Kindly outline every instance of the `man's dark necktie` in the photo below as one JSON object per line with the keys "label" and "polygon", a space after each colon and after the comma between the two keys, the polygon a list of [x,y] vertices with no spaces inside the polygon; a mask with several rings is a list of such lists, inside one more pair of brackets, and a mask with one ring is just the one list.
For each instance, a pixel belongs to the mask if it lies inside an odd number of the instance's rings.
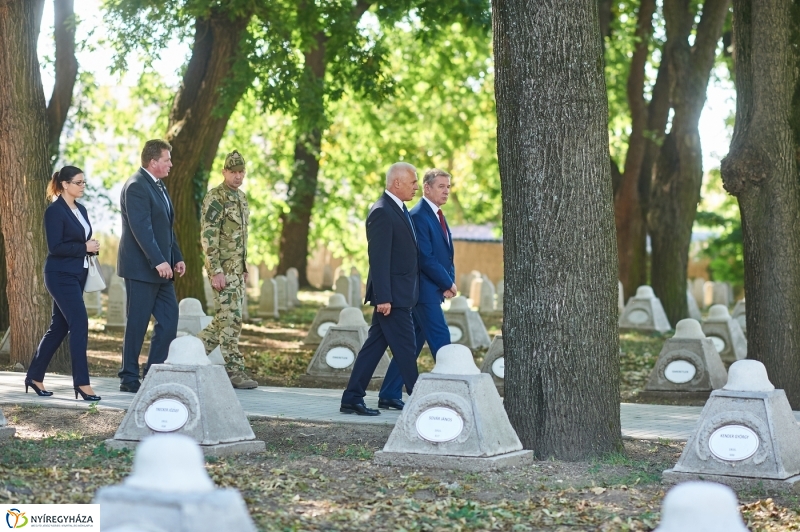
{"label": "man's dark necktie", "polygon": [[440,208],[437,213],[440,223],[442,229],[444,234],[445,239],[448,243],[449,245],[449,239],[446,225],[442,210]]}
{"label": "man's dark necktie", "polygon": [[403,211],[412,229],[412,233],[416,241],[416,234],[414,228],[413,222],[410,216],[410,214],[405,205],[404,203],[403,206]]}
{"label": "man's dark necktie", "polygon": [[166,188],[161,179],[157,180],[157,185],[161,192],[165,203],[166,204],[168,213],[171,213],[171,211],[167,193]]}

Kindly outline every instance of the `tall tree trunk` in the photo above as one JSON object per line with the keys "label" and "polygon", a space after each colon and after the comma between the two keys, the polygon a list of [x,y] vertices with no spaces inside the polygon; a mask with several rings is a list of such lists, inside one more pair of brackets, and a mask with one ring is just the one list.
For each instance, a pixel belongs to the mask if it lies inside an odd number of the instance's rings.
{"label": "tall tree trunk", "polygon": [[[9,326],[9,310],[7,294],[7,277],[6,268],[5,247],[2,232],[0,230],[0,334],[4,334]],[[0,220],[0,228],[2,228],[2,223]],[[0,215],[2,210],[0,209]]]}
{"label": "tall tree trunk", "polygon": [[721,167],[725,188],[738,199],[742,221],[744,252],[745,289],[747,296],[748,357],[763,361],[774,385],[785,390],[793,409],[800,409],[800,308],[797,303],[800,299],[800,186],[797,155],[800,144],[800,86],[798,78],[798,30],[797,9],[790,0],[734,0],[734,36],[736,64],[736,121],[730,150]]}
{"label": "tall tree trunk", "polygon": [[46,249],[45,235],[42,229],[46,186],[49,179],[48,132],[45,102],[37,53],[37,42],[44,0],[0,0],[0,165],[4,170],[3,182],[7,185],[0,188],[0,225],[4,238],[8,280],[7,291],[10,310],[11,344],[11,363],[19,362],[27,366],[49,322],[51,299],[46,291],[43,280],[43,267]]}
{"label": "tall tree trunk", "polygon": [[638,12],[635,49],[631,60],[629,76],[627,82],[627,95],[632,125],[621,182],[615,194],[615,219],[619,267],[619,278],[623,285],[623,291],[626,299],[634,294],[637,287],[646,283],[646,223],[640,193],[639,180],[646,149],[647,138],[648,106],[644,96],[645,82],[645,69],[649,53],[649,44],[653,30],[653,18],[656,8],[656,0],[642,0]]}
{"label": "tall tree trunk", "polygon": [[318,178],[322,131],[325,124],[324,79],[326,68],[325,57],[326,35],[320,31],[314,36],[315,48],[305,53],[305,62],[304,73],[299,91],[299,109],[296,121],[297,132],[296,136],[293,173],[289,182],[288,201],[289,210],[281,215],[282,224],[279,261],[277,272],[283,275],[289,267],[297,267],[299,285],[309,286],[307,278],[307,258],[308,254],[310,221],[315,199]]}
{"label": "tall tree trunk", "polygon": [[[59,156],[60,138],[72,101],[72,95],[79,67],[75,53],[75,42],[76,20],[74,14],[74,0],[54,0],[55,72],[55,81],[52,94],[47,107],[48,128],[49,132],[48,143],[51,166],[55,164]],[[50,371],[67,374],[71,373],[71,358],[68,335],[55,354],[48,368]]]}
{"label": "tall tree trunk", "polygon": [[699,119],[705,102],[708,79],[714,63],[717,45],[731,0],[706,0],[702,7],[702,16],[696,28],[694,46],[689,43],[695,14],[691,7],[691,0],[664,0],[664,10],[667,38],[666,49],[672,84],[671,98],[673,110],[672,127],[663,144],[659,155],[648,214],[648,221],[652,245],[651,276],[653,289],[661,301],[671,324],[688,317],[686,290],[689,245],[702,183],[702,154],[698,126]]}
{"label": "tall tree trunk", "polygon": [[244,51],[241,43],[252,13],[240,13],[234,18],[225,10],[214,8],[208,19],[196,19],[192,54],[170,114],[166,138],[171,143],[173,166],[165,182],[175,207],[175,230],[186,265],[185,275],[176,279],[176,292],[179,299],[189,297],[204,300],[203,275],[203,256],[200,241],[200,212],[202,201],[208,186],[210,169],[229,118],[251,81],[246,69],[239,70],[233,67],[238,60],[243,60]]}
{"label": "tall tree trunk", "polygon": [[618,331],[616,316],[617,257],[608,152],[607,103],[595,0],[573,0],[557,3],[530,2],[526,0],[494,0],[493,9],[498,127],[498,153],[503,199],[504,256],[506,289],[504,333],[507,366],[505,408],[525,448],[533,449],[537,456],[576,460],[620,450]]}
{"label": "tall tree trunk", "polygon": [[48,142],[51,162],[55,163],[59,153],[60,136],[62,132],[72,100],[73,91],[78,71],[78,64],[75,54],[75,38],[76,22],[74,14],[74,0],[54,0],[55,66],[55,81],[52,94],[47,107],[47,116],[49,129]]}

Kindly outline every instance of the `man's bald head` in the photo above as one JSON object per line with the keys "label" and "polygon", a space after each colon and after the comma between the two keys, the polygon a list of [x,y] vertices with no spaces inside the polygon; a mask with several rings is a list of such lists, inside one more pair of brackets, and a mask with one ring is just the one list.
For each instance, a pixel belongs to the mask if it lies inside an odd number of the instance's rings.
{"label": "man's bald head", "polygon": [[398,179],[408,172],[416,175],[416,169],[413,165],[403,162],[398,162],[391,165],[388,170],[386,176],[386,188],[390,191],[394,181]]}

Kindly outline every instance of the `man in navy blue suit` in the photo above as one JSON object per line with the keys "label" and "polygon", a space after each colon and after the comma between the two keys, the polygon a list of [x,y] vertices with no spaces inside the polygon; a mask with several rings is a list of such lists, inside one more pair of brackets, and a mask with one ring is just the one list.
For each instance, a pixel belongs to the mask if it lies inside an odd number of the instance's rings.
{"label": "man in navy blue suit", "polygon": [[[416,360],[426,339],[434,359],[440,347],[450,344],[450,334],[441,306],[445,298],[450,298],[456,296],[457,288],[455,281],[454,255],[451,233],[440,207],[447,202],[450,189],[450,175],[442,170],[433,169],[426,172],[423,179],[423,198],[410,211],[416,233],[419,250],[420,278],[420,287],[418,303],[413,309],[416,349],[414,360]],[[387,371],[379,396],[379,408],[403,410],[404,405],[402,398],[402,389],[403,379],[393,358]]]}
{"label": "man in navy blue suit", "polygon": [[372,416],[379,415],[379,410],[367,408],[364,402],[365,391],[373,374],[387,347],[391,347],[393,357],[409,395],[418,377],[412,308],[417,304],[419,290],[418,249],[412,219],[404,203],[412,199],[418,189],[416,169],[408,163],[395,163],[389,169],[386,176],[386,191],[373,205],[366,220],[366,229],[368,244],[369,269],[365,301],[375,307],[368,336],[357,357],[347,387],[342,396],[340,413]]}
{"label": "man in navy blue suit", "polygon": [[125,281],[127,296],[127,320],[123,343],[122,367],[119,372],[121,391],[136,393],[140,388],[138,359],[151,314],[156,320],[144,375],[152,364],[163,363],[167,357],[169,345],[177,335],[178,307],[173,282],[173,272],[181,276],[185,273],[185,265],[173,230],[174,208],[162,180],[168,176],[171,165],[171,144],[155,138],[146,142],[141,155],[141,167],[123,186],[120,199],[122,226],[118,255],[117,272]]}

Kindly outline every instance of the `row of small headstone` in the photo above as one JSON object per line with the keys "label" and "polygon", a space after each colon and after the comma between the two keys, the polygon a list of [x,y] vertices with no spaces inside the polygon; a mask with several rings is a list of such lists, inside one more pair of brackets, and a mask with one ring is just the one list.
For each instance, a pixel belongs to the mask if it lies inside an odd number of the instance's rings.
{"label": "row of small headstone", "polygon": [[299,286],[298,273],[295,268],[291,268],[287,271],[287,275],[278,275],[273,278],[267,278],[262,281],[259,302],[259,309],[258,313],[260,317],[278,318],[281,311],[287,311],[299,304],[298,293]]}
{"label": "row of small headstone", "polygon": [[[108,278],[106,292],[108,293],[105,330],[124,330],[126,322],[126,291],[123,279],[113,274]],[[100,316],[102,313],[101,292],[83,292],[84,303],[89,317]]]}
{"label": "row of small headstone", "polygon": [[687,287],[697,305],[702,308],[709,308],[710,306],[720,304],[729,307],[734,300],[732,285],[726,282],[718,282],[706,281],[701,278],[696,278],[692,280],[687,280]]}
{"label": "row of small headstone", "polygon": [[334,292],[343,296],[348,306],[357,307],[363,306],[362,281],[360,274],[356,268],[352,267],[349,276],[342,274],[335,281]]}
{"label": "row of small headstone", "polygon": [[467,294],[472,307],[477,308],[479,312],[486,313],[499,312],[503,312],[504,296],[504,282],[501,278],[496,287],[486,274],[482,274],[475,269],[461,278],[462,287],[461,291],[462,295]]}

